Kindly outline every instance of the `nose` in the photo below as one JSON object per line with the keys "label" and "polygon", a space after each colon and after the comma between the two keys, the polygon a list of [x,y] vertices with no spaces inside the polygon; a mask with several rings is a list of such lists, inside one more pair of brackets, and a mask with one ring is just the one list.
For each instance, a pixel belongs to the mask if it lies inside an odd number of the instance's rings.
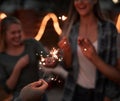
{"label": "nose", "polygon": [[15,37],[21,37],[21,33],[17,32],[16,31]]}

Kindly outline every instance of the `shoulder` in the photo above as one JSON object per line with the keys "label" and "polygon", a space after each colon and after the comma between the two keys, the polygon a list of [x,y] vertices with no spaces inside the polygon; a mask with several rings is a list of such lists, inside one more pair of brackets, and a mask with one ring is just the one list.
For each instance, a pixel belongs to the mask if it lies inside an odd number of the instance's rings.
{"label": "shoulder", "polygon": [[5,58],[5,56],[9,56],[3,52],[0,52],[0,59],[3,58]]}
{"label": "shoulder", "polygon": [[107,37],[110,36],[115,36],[116,37],[118,33],[117,29],[115,25],[112,21],[108,20],[107,20],[103,22],[102,23],[102,29],[105,35],[107,35]]}
{"label": "shoulder", "polygon": [[35,40],[37,39],[31,38],[29,39],[24,40],[24,43],[26,47],[31,48],[35,50],[35,49],[39,50],[38,49],[40,50],[44,48],[43,44],[39,41]]}
{"label": "shoulder", "polygon": [[108,20],[104,20],[106,21],[102,22],[102,24],[105,28],[105,25],[107,27],[116,29],[116,26],[115,25],[112,21]]}
{"label": "shoulder", "polygon": [[38,41],[33,38],[30,38],[28,39],[23,40],[24,43],[34,43]]}
{"label": "shoulder", "polygon": [[26,39],[22,42],[28,45],[33,45],[40,44],[42,43],[33,38],[29,38],[31,39]]}

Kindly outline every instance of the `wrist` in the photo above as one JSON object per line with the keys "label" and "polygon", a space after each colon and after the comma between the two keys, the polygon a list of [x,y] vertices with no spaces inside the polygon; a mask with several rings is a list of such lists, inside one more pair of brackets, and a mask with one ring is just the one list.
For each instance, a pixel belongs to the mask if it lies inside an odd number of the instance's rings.
{"label": "wrist", "polygon": [[99,57],[96,53],[94,56],[93,54],[90,60],[94,63],[99,59]]}

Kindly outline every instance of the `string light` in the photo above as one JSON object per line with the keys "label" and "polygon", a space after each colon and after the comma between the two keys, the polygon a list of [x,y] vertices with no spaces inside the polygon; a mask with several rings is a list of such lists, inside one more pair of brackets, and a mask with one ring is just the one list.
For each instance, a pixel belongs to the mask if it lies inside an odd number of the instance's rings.
{"label": "string light", "polygon": [[116,4],[120,2],[120,0],[112,0],[114,4]]}

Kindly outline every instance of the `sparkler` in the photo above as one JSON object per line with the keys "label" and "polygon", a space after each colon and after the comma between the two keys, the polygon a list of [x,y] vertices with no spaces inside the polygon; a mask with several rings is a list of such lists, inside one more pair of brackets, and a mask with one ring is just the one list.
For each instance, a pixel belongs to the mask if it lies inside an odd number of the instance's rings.
{"label": "sparkler", "polygon": [[[45,57],[43,57],[43,51],[41,51],[39,57],[40,57],[39,64],[39,70],[43,72],[42,78],[48,82],[53,81],[55,81],[55,75],[51,73],[46,72],[44,69],[46,65],[46,59],[48,59],[50,63],[51,62],[57,62],[57,63],[63,60],[63,58],[61,52],[59,48],[57,49],[53,47],[49,52],[49,54]],[[48,61],[47,60],[47,62],[48,62]]]}
{"label": "sparkler", "polygon": [[48,56],[47,54],[47,57],[43,57],[42,52],[43,54],[42,50],[41,52],[39,64],[45,66],[46,65],[45,60],[48,58],[51,60],[48,62],[56,62],[54,61],[59,62],[63,60],[63,59],[60,49],[57,49],[53,47],[50,51],[49,54]]}
{"label": "sparkler", "polygon": [[60,62],[61,61],[63,60],[61,52],[59,48],[57,49],[53,47],[51,51],[50,49],[50,53],[51,57],[52,57]]}

